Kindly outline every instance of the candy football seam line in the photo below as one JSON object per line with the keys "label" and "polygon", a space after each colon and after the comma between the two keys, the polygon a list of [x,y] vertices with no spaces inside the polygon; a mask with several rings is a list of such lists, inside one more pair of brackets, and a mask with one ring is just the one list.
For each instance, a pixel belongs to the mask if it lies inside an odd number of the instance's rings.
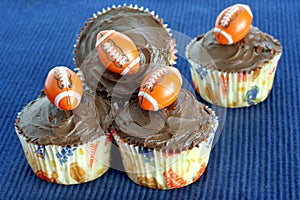
{"label": "candy football seam line", "polygon": [[110,30],[102,36],[101,36],[99,32],[97,35],[97,37],[100,36],[100,39],[96,42],[95,47],[97,47],[106,39],[113,33],[116,31],[114,30]]}
{"label": "candy football seam line", "polygon": [[[66,67],[62,66],[57,66],[59,67],[55,67],[54,70],[56,70],[58,75],[63,88],[67,88],[67,86],[69,83],[68,76],[66,70],[67,70]],[[61,68],[62,67],[64,68]]]}
{"label": "candy football seam line", "polygon": [[159,110],[158,103],[152,96],[147,93],[143,91],[139,91],[138,96],[141,96],[147,100],[151,103],[153,107],[153,111],[155,111]]}
{"label": "candy football seam line", "polygon": [[150,89],[160,77],[164,74],[168,72],[168,69],[167,68],[163,68],[159,70],[154,73],[148,78],[147,82],[145,82],[145,87],[148,89]]}
{"label": "candy football seam line", "polygon": [[121,73],[121,75],[126,75],[136,64],[140,62],[140,57],[139,56],[129,64]]}
{"label": "candy football seam line", "polygon": [[73,97],[77,100],[77,104],[74,107],[76,108],[79,104],[81,99],[81,95],[77,92],[73,90],[69,90],[67,91],[63,91],[63,92],[58,94],[55,98],[54,100],[54,104],[60,109],[62,109],[59,105],[60,101],[64,98]]}
{"label": "candy football seam line", "polygon": [[215,27],[214,30],[214,32],[217,32],[221,34],[228,40],[228,44],[233,44],[233,41],[232,36],[225,31],[219,28]]}
{"label": "candy football seam line", "polygon": [[220,22],[220,25],[224,27],[228,25],[229,22],[233,16],[235,14],[239,11],[238,8],[239,10],[238,6],[233,6],[226,11],[228,12],[225,12],[223,17],[222,18]]}

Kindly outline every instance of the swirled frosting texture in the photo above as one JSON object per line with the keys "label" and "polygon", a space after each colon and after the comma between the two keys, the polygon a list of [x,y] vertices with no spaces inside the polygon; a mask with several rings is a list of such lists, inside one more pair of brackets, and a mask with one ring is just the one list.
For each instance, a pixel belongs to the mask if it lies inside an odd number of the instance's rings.
{"label": "swirled frosting texture", "polygon": [[[174,40],[170,36],[169,32],[164,27],[161,20],[157,19],[150,13],[142,10],[125,7],[114,8],[98,15],[97,17],[90,20],[82,30],[79,36],[75,51],[75,58],[76,64],[81,70],[85,78],[86,83],[89,87],[98,91],[104,91],[108,93],[108,96],[112,96],[112,92],[120,96],[130,94],[138,88],[141,81],[147,73],[157,67],[162,67],[170,65],[170,55],[175,44]],[[122,76],[108,71],[99,61],[95,47],[97,33],[103,30],[115,30],[128,36],[135,44],[137,46],[140,58],[140,68],[137,74],[130,76]]]}
{"label": "swirled frosting texture", "polygon": [[[96,96],[96,100],[91,94],[85,93],[82,98],[78,107],[71,112],[70,111],[66,112],[59,109],[50,103],[46,96],[43,94],[39,97],[28,104],[21,112],[16,121],[16,127],[20,133],[26,137],[28,141],[40,145],[58,145],[63,146],[67,145],[80,144],[93,140],[104,134],[104,130],[109,126],[111,122],[109,112],[110,108],[107,102],[101,99],[101,97]],[[97,105],[96,109],[95,101]]]}
{"label": "swirled frosting texture", "polygon": [[125,106],[116,117],[115,122],[119,130],[117,131],[120,137],[130,144],[151,148],[168,150],[173,149],[189,149],[197,145],[207,138],[212,131],[215,131],[218,123],[215,114],[207,107],[196,100],[191,93],[186,90],[181,90],[179,97],[172,105],[164,109],[157,111],[148,111],[141,109],[138,100],[135,99]]}
{"label": "swirled frosting texture", "polygon": [[192,42],[187,50],[187,57],[198,64],[206,68],[211,69],[217,69],[223,71],[231,72],[242,71],[246,71],[258,68],[262,66],[266,63],[276,55],[282,53],[282,47],[278,40],[267,34],[262,32],[256,27],[252,26],[249,33],[245,38],[238,42],[231,45],[222,45],[217,42],[214,36],[213,29],[205,34],[200,35]]}

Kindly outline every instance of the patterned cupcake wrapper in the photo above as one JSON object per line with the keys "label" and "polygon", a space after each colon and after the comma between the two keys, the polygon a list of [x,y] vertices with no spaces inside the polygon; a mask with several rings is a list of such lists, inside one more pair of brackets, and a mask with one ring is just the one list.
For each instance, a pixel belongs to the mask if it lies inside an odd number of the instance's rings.
{"label": "patterned cupcake wrapper", "polygon": [[67,185],[84,183],[95,179],[101,176],[108,170],[110,166],[109,162],[110,156],[111,143],[110,136],[102,136],[91,142],[85,144],[74,146],[65,146],[51,145],[41,146],[27,142],[25,137],[19,133],[17,129],[15,129],[22,145],[25,155],[30,166],[36,175],[43,180],[48,182]]}
{"label": "patterned cupcake wrapper", "polygon": [[172,189],[184,187],[198,180],[205,170],[208,163],[211,149],[215,133],[215,128],[209,135],[207,139],[199,144],[199,147],[194,147],[189,150],[177,150],[173,153],[147,148],[127,144],[125,141],[124,143],[117,134],[113,134],[114,138],[118,144],[125,170],[129,178],[135,183],[145,187],[156,189]]}
{"label": "patterned cupcake wrapper", "polygon": [[265,64],[261,67],[254,70],[242,72],[225,72],[211,69],[207,69],[189,59],[190,66],[190,70],[194,87],[195,89],[205,101],[219,106],[232,108],[245,107],[249,106],[254,105],[263,101],[266,99],[272,87],[277,65],[282,54],[277,54],[269,62]]}

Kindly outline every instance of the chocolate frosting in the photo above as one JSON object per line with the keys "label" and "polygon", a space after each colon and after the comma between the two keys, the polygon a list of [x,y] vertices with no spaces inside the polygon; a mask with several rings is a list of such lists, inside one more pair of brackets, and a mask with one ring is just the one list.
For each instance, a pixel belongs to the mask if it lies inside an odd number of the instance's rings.
{"label": "chocolate frosting", "polygon": [[141,109],[138,100],[134,99],[123,108],[118,114],[115,119],[115,122],[119,129],[117,132],[121,138],[125,140],[127,143],[150,148],[170,150],[171,149],[189,149],[197,145],[208,138],[209,134],[216,129],[218,123],[215,114],[203,104],[197,101],[191,93],[186,90],[182,89],[177,100],[173,104],[166,108],[156,111],[148,111]]}
{"label": "chocolate frosting", "polygon": [[34,143],[40,145],[58,145],[62,146],[71,145],[76,145],[91,141],[99,137],[104,134],[104,130],[111,124],[111,120],[109,112],[110,109],[109,104],[100,97],[89,94],[85,92],[78,107],[72,111],[62,111],[52,104],[49,101],[43,92],[36,100],[31,101],[23,110],[18,117],[16,121],[16,127],[20,133],[27,138],[28,142]]}
{"label": "chocolate frosting", "polygon": [[252,26],[249,33],[245,38],[238,42],[231,45],[222,45],[217,42],[214,35],[213,29],[206,33],[198,36],[190,45],[187,51],[187,57],[198,64],[208,69],[217,69],[223,71],[231,72],[242,71],[247,71],[261,67],[263,64],[267,63],[276,55],[282,53],[282,47],[278,40],[267,34],[262,32],[256,27]]}
{"label": "chocolate frosting", "polygon": [[[151,13],[142,10],[125,7],[121,7],[119,8],[114,8],[98,15],[97,17],[90,20],[82,30],[75,50],[75,58],[76,64],[82,71],[87,85],[91,88],[107,92],[108,96],[112,96],[112,93],[121,96],[131,94],[138,89],[142,80],[147,73],[157,67],[163,67],[167,65],[171,65],[170,60],[170,54],[175,43],[173,39],[172,40],[169,33],[164,27],[161,20],[154,17]],[[99,59],[95,47],[97,33],[102,30],[115,30],[127,35],[135,44],[137,46],[140,58],[140,66],[139,71],[137,74],[129,76],[122,76],[109,71],[102,65]]]}

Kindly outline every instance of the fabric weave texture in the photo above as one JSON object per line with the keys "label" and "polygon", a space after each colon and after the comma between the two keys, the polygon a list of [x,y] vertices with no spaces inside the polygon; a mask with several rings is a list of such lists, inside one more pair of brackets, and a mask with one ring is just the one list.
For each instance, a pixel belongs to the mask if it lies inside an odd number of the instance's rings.
{"label": "fabric weave texture", "polygon": [[[291,0],[281,1],[254,0],[236,1],[223,0],[207,1],[182,0],[178,1],[167,0],[155,1],[146,1],[138,0],[126,1],[127,5],[132,4],[137,4],[157,13],[171,29],[179,35],[185,35],[185,39],[194,37],[211,29],[220,11],[227,7],[236,3],[244,3],[250,6],[254,15],[253,25],[278,39],[283,46],[283,53],[277,69],[272,91],[264,102],[252,107],[235,109],[227,109],[223,131],[218,141],[212,150],[210,160],[206,170],[202,177],[196,182],[186,187],[174,190],[164,191],[145,188],[135,184],[128,178],[125,172],[112,169],[99,178],[91,182],[79,185],[68,186],[51,184],[41,180],[34,174],[27,162],[20,143],[14,129],[14,121],[17,115],[28,102],[36,98],[43,87],[46,76],[50,69],[59,65],[64,65],[74,69],[73,55],[74,45],[80,29],[92,14],[114,5],[123,5],[124,1],[119,0],[105,1],[74,1],[68,0],[64,1],[0,0],[0,41],[1,47],[0,56],[1,60],[0,87],[0,173],[0,199],[161,199],[300,199],[300,94],[298,88],[300,84],[300,25],[300,1]],[[184,54],[185,45],[184,41],[178,41],[179,57],[176,66],[182,73],[186,80],[191,81],[189,66]]]}

